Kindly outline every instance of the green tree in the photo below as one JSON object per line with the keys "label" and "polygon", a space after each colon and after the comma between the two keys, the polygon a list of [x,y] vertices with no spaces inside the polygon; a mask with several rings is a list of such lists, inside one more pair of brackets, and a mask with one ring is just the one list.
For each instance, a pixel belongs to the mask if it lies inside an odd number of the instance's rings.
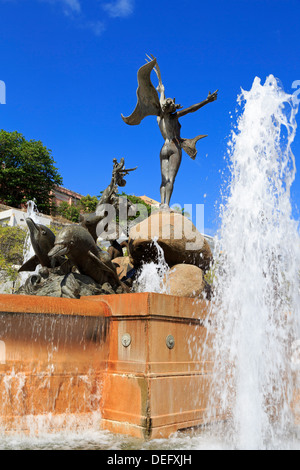
{"label": "green tree", "polygon": [[77,223],[79,221],[80,211],[78,207],[73,205],[70,205],[66,202],[61,202],[59,206],[56,207],[55,212],[57,214],[73,222],[73,223]]}
{"label": "green tree", "polygon": [[29,200],[35,199],[40,212],[49,214],[51,207],[51,199],[49,195],[51,190],[57,185],[62,185],[62,178],[58,172],[50,150],[45,147],[42,142],[33,140],[27,141],[24,136],[16,131],[9,132],[0,129],[0,201],[10,206],[16,207],[20,207],[22,203],[26,203]]}
{"label": "green tree", "polygon": [[89,194],[86,196],[82,197],[79,203],[80,207],[84,212],[89,213],[94,212],[99,201],[97,197],[95,196],[90,196]]}

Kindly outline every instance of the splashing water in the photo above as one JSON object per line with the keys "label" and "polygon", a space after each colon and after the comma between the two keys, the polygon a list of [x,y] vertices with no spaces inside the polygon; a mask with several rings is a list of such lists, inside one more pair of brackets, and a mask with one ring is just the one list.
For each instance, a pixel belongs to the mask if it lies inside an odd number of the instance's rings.
{"label": "splashing water", "polygon": [[153,244],[157,250],[157,261],[155,262],[145,263],[138,274],[137,278],[134,284],[134,288],[135,292],[146,292],[165,293],[167,294],[169,289],[168,284],[168,279],[169,267],[166,263],[163,250],[160,246],[157,241],[157,237],[154,237]]}
{"label": "splashing water", "polygon": [[228,423],[226,433],[235,449],[263,449],[280,447],[293,428],[291,405],[294,387],[291,363],[291,346],[293,341],[299,337],[299,281],[300,249],[298,227],[292,216],[290,189],[296,173],[295,160],[291,148],[295,135],[297,110],[293,105],[292,96],[285,93],[279,86],[275,78],[271,74],[263,86],[257,77],[249,92],[243,91],[238,100],[245,107],[237,122],[237,128],[232,134],[228,152],[231,160],[231,180],[227,200],[221,211],[221,228],[216,250],[219,254],[215,262],[216,270],[215,295],[212,304],[211,327],[215,333],[214,348],[214,368],[210,409],[219,403],[223,413],[227,413]]}
{"label": "splashing water", "polygon": [[[26,218],[30,218],[36,223],[40,223],[39,220],[39,215],[37,207],[35,202],[31,200],[27,202],[27,211]],[[24,263],[30,259],[35,254],[31,243],[30,236],[30,235],[29,231],[25,241],[24,247],[24,251],[23,255],[24,259]]]}
{"label": "splashing water", "polygon": [[[32,245],[29,230],[28,232],[24,243],[23,256],[23,263],[27,262],[29,259],[35,255],[34,249],[33,249]],[[30,199],[27,203],[27,209],[26,218],[31,218],[35,223],[39,224],[40,222],[39,213],[35,202],[31,200]],[[20,285],[23,285],[28,277],[29,276],[29,272],[21,272],[19,275],[20,281]],[[39,267],[38,265],[35,271],[36,272],[37,272]]]}

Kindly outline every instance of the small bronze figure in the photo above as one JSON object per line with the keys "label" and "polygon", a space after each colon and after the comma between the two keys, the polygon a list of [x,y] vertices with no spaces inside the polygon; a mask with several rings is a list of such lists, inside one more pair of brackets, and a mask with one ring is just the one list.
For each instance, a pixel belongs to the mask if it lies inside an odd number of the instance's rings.
{"label": "small bronze figure", "polygon": [[[160,155],[162,181],[160,189],[161,197],[161,205],[169,207],[170,201],[174,186],[174,182],[181,163],[182,155],[182,149],[194,160],[197,153],[196,142],[207,135],[200,135],[192,139],[183,139],[180,135],[180,127],[179,118],[185,115],[196,111],[207,104],[216,100],[217,96],[218,90],[211,94],[210,92],[205,100],[183,110],[181,105],[175,103],[175,99],[165,98],[165,89],[162,81],[159,67],[157,63],[156,58],[147,56],[149,61],[138,70],[138,84],[137,95],[138,101],[135,109],[131,115],[127,117],[122,116],[123,121],[130,125],[138,125],[147,116],[156,114],[159,127],[164,140],[164,144],[161,150]],[[153,69],[156,73],[159,83],[156,90],[151,82],[150,74]]]}
{"label": "small bronze figure", "polygon": [[116,195],[118,191],[118,186],[123,188],[126,184],[124,177],[128,175],[130,172],[135,171],[137,167],[130,169],[125,169],[125,162],[124,158],[120,158],[120,164],[115,157],[113,160],[113,165],[112,178],[110,183],[103,193],[97,206],[98,207],[104,204],[114,204],[116,201]]}
{"label": "small bronze figure", "polygon": [[103,192],[101,197],[96,207],[96,212],[89,214],[84,214],[80,216],[80,225],[87,229],[93,237],[96,242],[99,234],[97,231],[97,227],[100,227],[100,223],[105,217],[106,212],[102,210],[107,204],[113,205],[117,210],[119,201],[117,196],[118,194],[118,186],[123,188],[126,184],[125,176],[127,176],[130,172],[135,171],[137,167],[130,169],[125,169],[125,162],[124,158],[121,158],[119,164],[116,158],[113,159],[113,166],[111,182]]}

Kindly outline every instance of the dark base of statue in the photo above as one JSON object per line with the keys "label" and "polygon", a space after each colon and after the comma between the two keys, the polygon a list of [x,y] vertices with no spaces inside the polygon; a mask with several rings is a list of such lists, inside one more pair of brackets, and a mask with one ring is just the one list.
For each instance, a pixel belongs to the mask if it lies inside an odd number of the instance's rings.
{"label": "dark base of statue", "polygon": [[119,284],[113,285],[107,282],[101,285],[94,281],[91,277],[75,272],[71,272],[67,274],[58,274],[47,269],[48,272],[43,271],[29,276],[25,283],[16,293],[20,295],[31,295],[69,298],[78,299],[83,296],[101,295],[116,294],[120,294],[128,292],[125,284],[122,288]]}

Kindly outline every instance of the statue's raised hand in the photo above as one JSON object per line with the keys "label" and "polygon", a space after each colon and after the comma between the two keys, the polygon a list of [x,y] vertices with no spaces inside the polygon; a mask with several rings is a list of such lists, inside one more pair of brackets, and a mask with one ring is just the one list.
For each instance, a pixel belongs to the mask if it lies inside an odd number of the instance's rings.
{"label": "statue's raised hand", "polygon": [[211,102],[217,100],[217,98],[218,90],[215,91],[215,92],[211,94],[210,91],[207,97],[207,102]]}
{"label": "statue's raised hand", "polygon": [[156,89],[158,92],[158,93],[163,94],[165,92],[165,88],[163,84],[161,83],[160,82]]}

